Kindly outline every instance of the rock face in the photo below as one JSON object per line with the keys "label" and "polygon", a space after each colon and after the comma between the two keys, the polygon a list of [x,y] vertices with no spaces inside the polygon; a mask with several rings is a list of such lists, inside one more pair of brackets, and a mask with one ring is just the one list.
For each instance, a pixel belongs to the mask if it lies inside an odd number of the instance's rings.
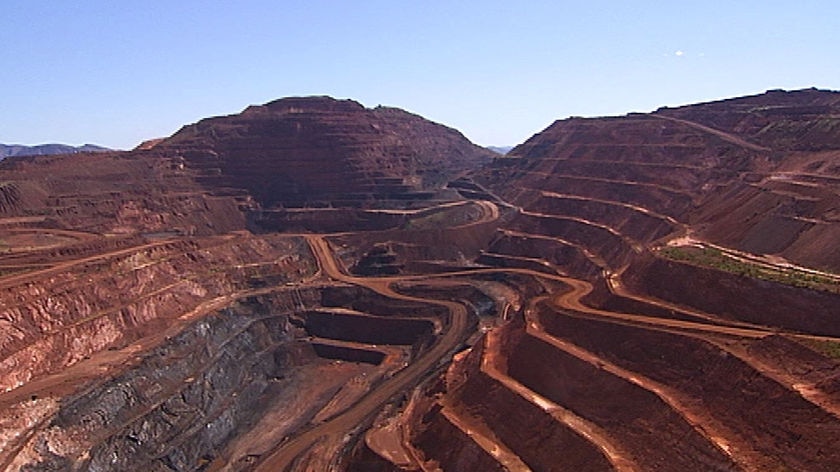
{"label": "rock face", "polygon": [[270,471],[279,470],[416,471],[420,470],[679,471],[840,470],[840,365],[837,352],[840,345],[840,219],[840,94],[816,90],[766,94],[622,117],[560,120],[502,157],[471,144],[458,132],[395,108],[366,109],[356,102],[320,97],[281,99],[232,116],[209,118],[129,152],[10,158],[0,163],[0,469],[14,471]]}

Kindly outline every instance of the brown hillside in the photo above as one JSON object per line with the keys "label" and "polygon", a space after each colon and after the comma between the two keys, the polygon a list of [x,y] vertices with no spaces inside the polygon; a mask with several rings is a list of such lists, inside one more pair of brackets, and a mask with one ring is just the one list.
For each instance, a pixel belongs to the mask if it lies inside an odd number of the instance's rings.
{"label": "brown hillside", "polygon": [[840,93],[810,89],[794,92],[772,91],[762,95],[613,118],[560,120],[511,151],[508,158],[497,158],[494,172],[483,174],[482,180],[519,204],[526,205],[536,197],[534,191],[577,194],[637,204],[689,225],[694,235],[731,248],[757,254],[777,255],[811,267],[840,271],[840,252],[835,249],[840,237],[840,127]]}
{"label": "brown hillside", "polygon": [[264,206],[354,206],[364,201],[405,200],[424,195],[420,191],[436,190],[454,174],[475,168],[491,159],[492,153],[471,143],[459,132],[398,109],[381,107],[367,109],[352,100],[336,100],[328,97],[285,98],[245,109],[241,114],[207,119],[185,127],[170,138],[158,144],[156,150],[182,155],[188,167],[202,170],[201,180],[208,188],[217,189],[226,187],[245,190]]}

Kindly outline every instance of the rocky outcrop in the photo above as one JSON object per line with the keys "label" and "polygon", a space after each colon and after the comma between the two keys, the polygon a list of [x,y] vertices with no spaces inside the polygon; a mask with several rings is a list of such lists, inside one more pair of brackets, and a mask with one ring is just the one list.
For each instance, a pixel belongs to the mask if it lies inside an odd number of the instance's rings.
{"label": "rocky outcrop", "polygon": [[276,314],[268,316],[248,312],[264,312],[270,309],[252,301],[250,310],[224,310],[186,327],[180,334],[143,356],[139,363],[124,373],[74,397],[65,400],[43,429],[34,431],[13,461],[13,466],[31,472],[64,469],[92,471],[119,470],[195,470],[207,464],[227,441],[271,404],[270,398],[293,394],[296,385],[288,380],[299,366],[315,359],[313,351],[291,341],[287,319],[280,306],[270,307]]}
{"label": "rocky outcrop", "polygon": [[[16,277],[0,282],[3,304],[0,314],[0,326],[5,335],[0,342],[0,389],[11,390],[25,384],[34,378],[66,368],[102,350],[124,346],[163,327],[177,323],[178,319],[210,300],[230,298],[235,293],[252,289],[255,278],[276,283],[293,281],[311,269],[313,262],[298,241],[272,243],[258,238],[243,237],[239,240],[229,239],[151,243],[143,244],[84,259],[79,263],[22,273]],[[265,263],[266,259],[279,258],[276,262]]]}

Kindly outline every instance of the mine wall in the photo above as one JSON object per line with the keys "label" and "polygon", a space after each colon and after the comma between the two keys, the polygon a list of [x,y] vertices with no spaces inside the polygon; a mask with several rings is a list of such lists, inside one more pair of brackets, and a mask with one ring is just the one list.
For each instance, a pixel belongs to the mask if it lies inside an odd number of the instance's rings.
{"label": "mine wall", "polygon": [[378,365],[385,359],[385,354],[379,351],[343,346],[339,346],[323,343],[315,342],[311,344],[314,351],[318,356],[323,358],[376,365]]}
{"label": "mine wall", "polygon": [[[599,279],[603,269],[598,265],[579,248],[548,239],[531,238],[509,235],[503,235],[490,246],[489,252],[520,257],[532,258],[536,256],[562,269],[566,274],[586,280],[593,281]],[[484,254],[478,261],[496,267],[501,261],[492,261],[492,254]],[[534,262],[528,268],[541,264]],[[542,265],[540,271],[546,271],[546,267]]]}
{"label": "mine wall", "polygon": [[626,313],[670,319],[689,321],[697,321],[696,317],[684,313],[676,309],[671,309],[642,301],[617,295],[611,292],[603,278],[599,278],[597,281],[593,282],[593,289],[590,293],[583,297],[581,301],[588,306],[618,313]]}
{"label": "mine wall", "polygon": [[[786,467],[793,470],[832,471],[840,468],[840,451],[824,449],[824,444],[833,442],[840,434],[840,419],[808,401],[788,386],[771,379],[734,355],[707,341],[686,336],[600,321],[557,315],[552,312],[540,313],[541,321],[550,335],[567,340],[622,368],[635,372],[678,391],[707,416],[717,419],[726,425],[727,440],[743,453],[755,454],[764,461],[767,470]],[[816,463],[813,457],[821,457]]]}
{"label": "mine wall", "polygon": [[47,264],[84,257],[95,256],[104,252],[110,252],[139,245],[147,242],[140,234],[123,237],[113,237],[105,239],[100,238],[67,243],[57,247],[18,252],[9,252],[2,255],[3,264],[9,265],[16,264],[30,264],[34,265],[41,264]]}
{"label": "mine wall", "polygon": [[[164,287],[177,281],[176,270],[172,263],[160,263],[132,269],[136,261],[157,257],[170,251],[191,251],[196,247],[187,243],[180,243],[153,248],[147,251],[102,261],[73,271],[57,272],[45,280],[25,280],[6,288],[7,300],[15,300],[16,305],[6,305],[0,317],[11,335],[0,348],[4,359],[0,366],[4,379],[3,386],[7,387],[54,368],[71,364],[89,354],[119,340],[122,336],[126,325],[142,325],[159,316],[159,311],[169,312],[178,305],[195,303],[202,288],[191,282],[182,283],[165,292],[160,292],[151,297],[141,297],[148,290]],[[113,273],[123,274],[113,278]]]}
{"label": "mine wall", "polygon": [[414,296],[442,299],[452,301],[456,301],[466,306],[471,313],[476,316],[494,316],[497,314],[495,300],[479,289],[466,283],[451,282],[445,285],[432,285],[414,284],[410,285],[402,284],[398,285],[399,292]]}
{"label": "mine wall", "polygon": [[510,225],[511,229],[535,235],[540,235],[565,240],[582,247],[597,249],[597,253],[609,267],[616,268],[620,267],[627,262],[632,249],[623,238],[603,228],[560,217],[556,218],[542,216],[520,215]]}
{"label": "mine wall", "polygon": [[[816,225],[800,235],[798,239],[782,253],[790,261],[797,261],[806,266],[831,271],[836,273],[840,272],[840,251],[836,250],[836,244],[840,237],[840,226],[836,222],[832,224],[826,224]],[[835,209],[834,221],[840,220],[840,213]]]}
{"label": "mine wall", "polygon": [[440,412],[431,411],[427,415],[426,424],[418,425],[422,432],[413,440],[416,446],[440,464],[444,470],[459,471],[465,471],[472,470],[486,472],[502,472],[506,470],[503,466],[488,453],[479,447],[466,432],[452,424],[449,418]]}
{"label": "mine wall", "polygon": [[510,336],[515,343],[508,356],[508,375],[543,396],[600,426],[630,454],[634,462],[646,470],[665,471],[701,470],[708,471],[733,471],[739,469],[725,454],[697,431],[688,421],[652,392],[582,360],[542,340],[521,332]]}
{"label": "mine wall", "polygon": [[[493,455],[479,446],[462,427],[454,424],[452,418],[443,413],[435,400],[445,391],[444,382],[441,377],[431,377],[405,407],[400,422],[410,426],[409,440],[417,453],[423,456],[426,464],[434,464],[445,470],[480,470],[485,471],[506,470]],[[407,295],[456,301],[466,306],[474,323],[482,316],[497,316],[498,312],[495,300],[475,286],[451,282],[444,285],[399,285],[398,291]],[[404,470],[384,458],[369,445],[367,439],[357,444],[346,470],[353,471],[389,471]],[[495,283],[506,284],[491,276],[487,277]],[[412,349],[417,350],[417,343]]]}
{"label": "mine wall", "polygon": [[[508,470],[488,452],[480,447],[464,429],[455,425],[449,414],[445,413],[444,409],[461,409],[453,405],[459,402],[455,395],[460,389],[452,384],[447,386],[443,376],[428,380],[413,396],[398,420],[408,434],[402,440],[408,442],[427,467],[438,467],[443,470],[464,470],[499,471]],[[347,470],[360,472],[370,470],[395,471],[408,470],[392,463],[375,452],[366,441],[358,446]],[[472,356],[465,360],[461,358],[449,367],[449,373],[465,381],[469,370],[477,368],[474,364],[478,357]],[[440,397],[445,397],[446,407],[439,402]],[[473,349],[484,349],[480,346]],[[467,369],[465,363],[470,364]]]}
{"label": "mine wall", "polygon": [[349,270],[353,275],[370,276],[379,276],[398,275],[402,270],[403,264],[396,262],[396,256],[389,246],[375,246],[361,257]]}
{"label": "mine wall", "polygon": [[272,308],[252,303],[246,310],[226,309],[195,322],[179,334],[144,356],[138,365],[115,377],[63,401],[59,410],[43,429],[36,430],[16,459],[23,471],[45,471],[70,469],[82,471],[149,470],[183,471],[200,469],[201,464],[209,462],[224,443],[271,404],[264,395],[277,395],[280,389],[294,390],[294,385],[284,378],[297,367],[313,360],[317,354],[307,345],[293,342],[286,314],[272,314]]}
{"label": "mine wall", "polygon": [[411,345],[423,336],[431,336],[434,330],[434,325],[431,321],[422,319],[400,318],[394,316],[383,317],[360,314],[346,314],[323,311],[311,311],[301,314],[305,321],[305,329],[310,336],[372,344]]}
{"label": "mine wall", "polygon": [[[611,158],[620,157],[611,155],[610,146],[598,146],[587,160],[572,158],[555,167],[554,171],[564,175],[587,178],[597,178],[616,181],[628,181],[643,185],[656,185],[664,188],[692,190],[699,188],[707,180],[711,170],[695,167],[681,166],[675,163],[662,163],[657,166],[653,166],[648,162],[638,162],[639,156],[634,156],[630,159],[613,165],[607,165],[599,160],[596,156],[607,156]],[[648,153],[644,158],[650,158]]]}
{"label": "mine wall", "polygon": [[529,206],[529,210],[542,213],[576,217],[594,221],[605,224],[617,230],[622,234],[640,242],[649,242],[663,237],[673,231],[672,225],[666,220],[619,205],[577,198],[555,198],[543,197],[533,205]]}
{"label": "mine wall", "polygon": [[13,212],[20,203],[21,197],[21,193],[16,183],[12,182],[5,182],[0,185],[0,213],[4,214]]}
{"label": "mine wall", "polygon": [[749,344],[747,348],[749,354],[775,366],[783,371],[794,375],[812,384],[819,390],[833,396],[840,394],[840,362],[817,352],[795,341],[780,335],[773,335]]}
{"label": "mine wall", "polygon": [[339,254],[347,267],[351,267],[376,245],[387,244],[396,255],[396,263],[410,270],[418,268],[413,261],[432,261],[452,267],[474,259],[486,248],[494,237],[499,224],[496,220],[472,222],[450,227],[443,224],[424,223],[421,227],[413,228],[409,231],[389,231],[371,232],[361,235],[338,236],[330,240],[359,249],[355,251]]}
{"label": "mine wall", "polygon": [[502,254],[486,253],[480,256],[476,259],[476,263],[495,268],[511,268],[522,269],[540,273],[544,273],[550,275],[558,275],[558,271],[548,266],[541,261],[525,257]]}
{"label": "mine wall", "polygon": [[[516,293],[520,301],[533,297],[538,296],[545,293],[545,288],[534,276],[513,272],[477,272],[470,277],[471,279],[486,282],[496,283],[509,288],[511,291]],[[496,300],[496,302],[501,306],[502,300]]]}
{"label": "mine wall", "polygon": [[362,442],[354,453],[352,457],[348,459],[348,463],[345,468],[345,472],[404,472],[404,469],[396,465],[385,459],[369,448]]}
{"label": "mine wall", "polygon": [[26,215],[43,215],[57,222],[59,227],[101,234],[133,234],[142,232],[171,231],[175,230],[187,235],[209,235],[246,229],[245,219],[234,198],[205,195],[198,191],[190,195],[176,196],[170,195],[149,183],[131,181],[128,188],[122,188],[111,191],[97,190],[101,182],[88,182],[91,188],[80,188],[66,194],[53,194],[43,202],[26,202],[24,207],[15,213]]}
{"label": "mine wall", "polygon": [[475,346],[465,360],[465,383],[457,390],[449,393],[466,413],[481,420],[495,433],[497,437],[525,462],[534,471],[578,472],[613,470],[611,466],[598,448],[571,429],[555,420],[551,415],[533,403],[526,400],[496,379],[485,373],[481,367],[483,349]]}
{"label": "mine wall", "polygon": [[[758,183],[737,185],[711,196],[693,217],[702,229],[702,235],[709,240],[725,246],[756,254],[780,254],[789,260],[807,266],[835,271],[840,269],[840,255],[835,249],[840,231],[837,224],[837,205],[840,199],[837,194],[837,183],[835,178],[818,186],[806,181],[798,184],[781,180],[763,181],[765,176],[758,175]],[[812,177],[797,175],[797,179],[805,180]]]}
{"label": "mine wall", "polygon": [[689,306],[730,319],[768,326],[776,326],[799,332],[832,336],[840,336],[840,295],[833,293],[791,286],[659,258],[653,257],[630,266],[622,279],[633,292],[646,294],[675,303]]}
{"label": "mine wall", "polygon": [[397,316],[421,318],[442,318],[448,316],[448,312],[444,307],[407,300],[390,298],[363,287],[345,285],[347,286],[326,286],[321,289],[320,304],[324,307],[347,308],[366,313],[379,316]]}
{"label": "mine wall", "polygon": [[[563,193],[609,201],[619,201],[649,209],[658,213],[668,215],[680,215],[692,208],[693,204],[691,197],[684,193],[655,184],[639,184],[631,182],[611,181],[606,181],[584,176],[571,176],[556,174],[535,174],[532,179],[540,179],[539,188],[546,189],[562,189]],[[510,176],[507,172],[489,177],[477,176],[483,184],[495,190],[504,198],[513,203],[524,206],[526,202],[521,200],[516,186],[509,186]],[[520,165],[516,159],[496,159],[512,167]],[[529,178],[528,172],[524,172],[520,179],[527,182]],[[497,183],[492,178],[499,179]]]}

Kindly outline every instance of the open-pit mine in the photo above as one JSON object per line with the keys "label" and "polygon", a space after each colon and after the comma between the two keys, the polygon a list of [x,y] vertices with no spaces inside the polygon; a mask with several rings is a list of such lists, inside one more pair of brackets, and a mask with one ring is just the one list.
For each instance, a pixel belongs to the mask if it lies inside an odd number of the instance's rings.
{"label": "open-pit mine", "polygon": [[289,98],[249,107],[239,114],[206,119],[130,151],[8,158],[0,162],[0,471],[58,471],[826,471],[840,471],[840,93],[810,89],[784,91],[618,117],[561,119],[502,157],[475,145],[458,132],[396,108],[366,108],[356,102],[325,97]]}

